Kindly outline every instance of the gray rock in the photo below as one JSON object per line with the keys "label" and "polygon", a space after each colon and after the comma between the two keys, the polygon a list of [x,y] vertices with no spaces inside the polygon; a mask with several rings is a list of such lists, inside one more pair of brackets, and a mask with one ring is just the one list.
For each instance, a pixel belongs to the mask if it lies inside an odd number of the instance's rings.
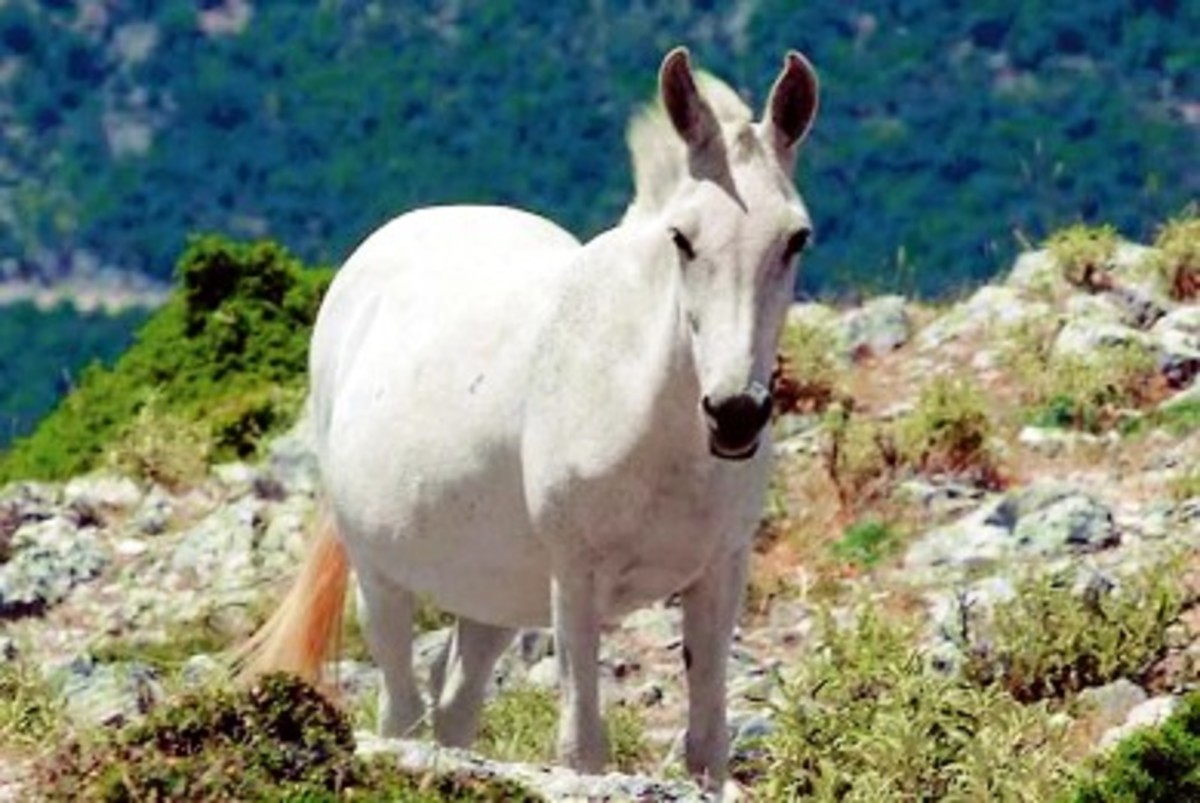
{"label": "gray rock", "polygon": [[62,601],[73,588],[96,577],[109,562],[108,555],[98,546],[94,529],[78,530],[67,518],[57,517],[23,526],[12,538],[13,557],[0,567],[0,617],[34,615]]}
{"label": "gray rock", "polygon": [[1089,318],[1074,318],[1068,320],[1056,337],[1052,350],[1055,355],[1061,357],[1071,356],[1087,359],[1099,357],[1098,353],[1104,349],[1124,347],[1140,347],[1149,351],[1154,350],[1155,344],[1152,338],[1145,333],[1121,323],[1094,320]]}
{"label": "gray rock", "polygon": [[174,503],[170,495],[160,487],[156,487],[146,494],[137,510],[133,515],[130,525],[134,531],[143,535],[153,536],[162,534],[167,530],[174,511]]}
{"label": "gray rock", "polygon": [[165,696],[154,669],[139,663],[101,664],[85,657],[76,659],[52,672],[49,679],[63,701],[66,715],[74,724],[82,726],[118,726],[143,716]]}
{"label": "gray rock", "polygon": [[290,431],[272,441],[268,449],[268,465],[270,473],[291,493],[314,493],[320,486],[319,468],[312,439],[311,423],[307,412]]}
{"label": "gray rock", "polygon": [[957,305],[921,330],[917,338],[917,346],[923,350],[937,348],[945,343],[991,329],[1016,327],[1028,321],[1044,318],[1051,314],[1051,307],[1046,302],[1026,300],[1016,288],[1005,286],[988,285],[979,289],[966,301]]}
{"label": "gray rock", "polygon": [[1111,512],[1105,507],[1087,495],[1076,493],[1056,500],[1019,518],[1013,530],[1013,535],[1020,546],[1041,554],[1056,554],[1066,547],[1073,550],[1092,551],[1115,545],[1120,540]]}
{"label": "gray rock", "polygon": [[1006,287],[1034,295],[1043,295],[1068,286],[1061,269],[1056,261],[1046,249],[1021,252],[1005,281]]}
{"label": "gray rock", "polygon": [[1112,724],[1124,722],[1132,710],[1148,699],[1148,695],[1144,689],[1126,678],[1122,678],[1103,686],[1086,689],[1079,693],[1078,702],[1089,707],[1100,717],[1103,722]]}
{"label": "gray rock", "polygon": [[498,763],[461,749],[441,747],[428,742],[396,739],[383,739],[367,733],[356,733],[357,755],[364,756],[392,755],[402,768],[417,771],[435,770],[440,773],[469,773],[474,777],[506,779],[523,785],[538,794],[555,801],[652,800],[657,801],[712,801],[713,797],[705,794],[691,783],[612,773],[605,775],[582,775],[564,767],[517,763]]}
{"label": "gray rock", "polygon": [[1158,696],[1142,702],[1130,710],[1123,724],[1108,730],[1102,736],[1099,743],[1100,750],[1108,750],[1127,737],[1140,730],[1160,725],[1178,708],[1179,699],[1173,696]]}
{"label": "gray rock", "polygon": [[131,478],[109,474],[93,474],[69,480],[63,491],[63,500],[68,505],[80,505],[105,510],[125,511],[135,508],[142,500],[144,495],[140,487]]}
{"label": "gray rock", "polygon": [[905,299],[901,296],[885,296],[872,299],[859,309],[850,311],[842,315],[834,329],[846,354],[855,357],[864,353],[884,355],[907,343],[911,333],[911,324],[905,305]]}

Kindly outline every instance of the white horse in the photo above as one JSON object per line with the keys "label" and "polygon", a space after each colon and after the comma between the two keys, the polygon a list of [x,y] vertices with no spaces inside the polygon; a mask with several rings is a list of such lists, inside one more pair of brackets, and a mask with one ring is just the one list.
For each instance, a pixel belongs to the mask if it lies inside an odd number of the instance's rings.
{"label": "white horse", "polygon": [[336,631],[349,567],[356,572],[366,638],[384,677],[380,723],[384,735],[408,735],[425,715],[412,667],[412,620],[418,594],[457,615],[457,628],[431,678],[435,737],[449,745],[470,744],[493,664],[519,627],[553,624],[563,702],[558,737],[560,760],[583,771],[600,771],[607,757],[597,690],[601,624],[675,593],[681,594],[689,703],[685,759],[688,770],[711,787],[724,781],[728,749],[725,673],[747,562],[769,475],[770,373],[793,283],[795,258],[809,240],[811,221],[791,179],[796,149],[810,128],[817,106],[817,76],[802,55],[789,52],[759,123],[731,89],[707,75],[694,76],[684,48],[666,56],[659,75],[660,104],[634,119],[629,132],[637,194],[621,224],[582,246],[558,226],[524,212],[494,207],[437,207],[402,215],[371,235],[341,268],[320,310],[311,349],[311,401],[319,463],[331,513],[285,602],[251,644],[247,674],[282,668],[315,679]]}

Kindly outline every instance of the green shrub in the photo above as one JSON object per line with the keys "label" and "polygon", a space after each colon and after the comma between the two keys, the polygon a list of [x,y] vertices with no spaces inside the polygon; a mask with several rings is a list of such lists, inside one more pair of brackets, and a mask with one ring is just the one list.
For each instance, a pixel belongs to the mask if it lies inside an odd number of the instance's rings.
{"label": "green shrub", "polygon": [[408,774],[382,760],[366,761],[356,758],[350,725],[345,716],[314,689],[295,678],[279,674],[266,676],[247,690],[211,689],[190,694],[173,705],[155,710],[145,720],[116,731],[74,740],[55,750],[39,763],[36,773],[37,794],[45,800],[215,800],[228,801],[309,800],[498,801],[535,799],[517,785],[460,777]]}
{"label": "green shrub", "polygon": [[1111,286],[1111,272],[1120,237],[1114,227],[1106,225],[1092,227],[1080,223],[1055,232],[1046,242],[1045,246],[1058,265],[1065,279],[1073,285],[1091,291],[1098,291]]}
{"label": "green shrub", "polygon": [[835,542],[832,547],[834,554],[840,559],[867,569],[872,568],[887,554],[893,550],[898,539],[898,533],[886,523],[874,520],[867,520],[854,523],[847,528],[841,539]]}
{"label": "green shrub", "polygon": [[1050,698],[1061,699],[1088,687],[1099,686],[1121,677],[1139,678],[1166,650],[1166,629],[1177,620],[1185,601],[1184,590],[1173,568],[1158,566],[1124,580],[1118,590],[1077,593],[1069,580],[1055,576],[1026,578],[1018,586],[1014,599],[996,606],[985,635],[975,634],[965,669],[966,677],[981,685],[998,684],[1016,699],[1025,702]]}
{"label": "green shrub", "polygon": [[1188,301],[1200,297],[1200,206],[1192,204],[1182,215],[1169,221],[1159,229],[1154,245],[1157,251],[1151,258],[1153,265],[1173,298],[1180,301]]}
{"label": "green shrub", "polygon": [[1113,751],[1096,762],[1092,776],[1081,782],[1072,799],[1077,803],[1169,803],[1200,800],[1200,693],[1192,693],[1184,698],[1179,708],[1160,726],[1136,732],[1119,743]]}
{"label": "green shrub", "polygon": [[964,379],[941,376],[935,378],[921,390],[914,411],[899,422],[897,437],[899,449],[905,461],[923,473],[942,473],[968,478],[980,486],[996,488],[1001,485],[999,471],[989,445],[994,429],[980,393]]}
{"label": "green shrub", "polygon": [[58,730],[61,715],[60,706],[40,673],[20,661],[0,661],[0,748],[14,745],[28,748],[42,743]]}
{"label": "green shrub", "polygon": [[824,437],[821,458],[822,464],[838,495],[840,505],[844,511],[854,512],[885,497],[890,493],[895,479],[902,468],[902,458],[897,448],[893,431],[887,425],[866,419],[856,414],[847,403],[833,407],[825,416],[822,423]]}
{"label": "green shrub", "polygon": [[289,424],[297,410],[305,374],[308,339],[330,272],[306,270],[279,246],[270,242],[242,244],[211,236],[194,239],[178,263],[179,289],[139,332],[135,343],[110,370],[97,367],[85,371],[78,385],[29,437],[16,442],[0,462],[0,482],[21,478],[60,479],[93,469],[109,445],[136,430],[139,413],[150,405],[149,419],[167,418],[171,425],[194,424],[202,428],[207,447],[206,459],[222,460],[250,455],[263,436]]}
{"label": "green shrub", "polygon": [[819,632],[821,646],[801,661],[792,676],[780,680],[783,703],[772,706],[776,728],[748,751],[750,759],[734,767],[735,775],[752,785],[756,799],[839,801],[924,800],[1049,800],[1067,784],[1063,734],[1051,724],[1043,706],[1022,706],[996,687],[978,688],[958,678],[932,672],[914,644],[916,634],[906,627],[888,623],[867,608],[849,628],[839,629],[827,614]]}
{"label": "green shrub", "polygon": [[809,412],[822,412],[841,394],[842,372],[836,357],[838,346],[835,336],[827,329],[810,324],[788,321],[782,333],[776,370],[772,385],[778,413]]}

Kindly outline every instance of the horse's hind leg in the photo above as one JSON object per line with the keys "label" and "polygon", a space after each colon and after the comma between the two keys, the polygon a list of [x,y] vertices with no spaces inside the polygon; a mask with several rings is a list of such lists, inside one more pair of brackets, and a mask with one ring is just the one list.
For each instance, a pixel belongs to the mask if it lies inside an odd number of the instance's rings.
{"label": "horse's hind leg", "polygon": [[383,737],[411,736],[424,717],[424,706],[413,672],[412,625],[416,604],[415,596],[409,591],[368,573],[360,573],[358,579],[358,616],[373,658],[382,671],[384,684],[379,694],[379,731]]}
{"label": "horse's hind leg", "polygon": [[450,746],[468,746],[475,737],[480,711],[495,662],[514,637],[514,630],[485,624],[459,616],[455,631],[431,678],[432,694],[435,701],[434,728],[437,741]]}

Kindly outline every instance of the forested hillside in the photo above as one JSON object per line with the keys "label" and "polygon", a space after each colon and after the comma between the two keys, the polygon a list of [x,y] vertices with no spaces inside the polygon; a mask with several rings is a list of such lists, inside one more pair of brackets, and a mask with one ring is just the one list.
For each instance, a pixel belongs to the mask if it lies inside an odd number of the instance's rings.
{"label": "forested hillside", "polygon": [[[274,238],[310,264],[336,264],[374,225],[403,210],[439,202],[495,202],[531,208],[588,237],[616,221],[628,199],[631,180],[622,136],[630,114],[650,97],[660,57],[674,43],[689,44],[699,62],[760,102],[786,48],[807,52],[821,72],[824,90],[820,120],[797,168],[818,232],[799,290],[825,295],[888,289],[929,296],[952,293],[995,274],[1025,242],[1075,220],[1111,222],[1133,240],[1150,241],[1153,226],[1200,196],[1199,2],[1103,0],[1053,6],[1033,0],[866,0],[840,3],[775,0],[562,3],[441,0],[395,3],[336,0],[309,3],[245,0],[7,0],[0,3],[0,278],[51,283],[97,266],[166,279],[191,233],[218,232],[241,239]],[[94,357],[112,358],[125,346],[133,323],[93,316],[78,318],[64,307],[49,317],[26,310],[0,313],[0,445],[30,424]]]}
{"label": "forested hillside", "polygon": [[237,236],[270,235],[310,261],[336,263],[374,224],[399,211],[430,203],[464,201],[516,204],[551,216],[582,235],[594,234],[618,218],[630,190],[622,134],[630,112],[650,95],[657,63],[669,45],[688,43],[701,63],[761,99],[786,47],[808,52],[822,74],[825,93],[821,118],[799,169],[819,234],[802,283],[808,291],[836,291],[868,285],[937,294],[976,282],[1008,263],[1022,236],[1037,242],[1047,231],[1077,219],[1109,221],[1137,239],[1200,193],[1197,140],[1200,4],[1171,0],[1092,0],[1085,4],[1047,4],[1033,0],[868,0],[838,3],[779,0],[566,3],[429,0],[423,2],[180,0],[148,4],[114,0],[11,0],[0,5],[0,259],[6,272],[61,272],[83,251],[105,264],[166,276],[190,231],[214,230]]}

